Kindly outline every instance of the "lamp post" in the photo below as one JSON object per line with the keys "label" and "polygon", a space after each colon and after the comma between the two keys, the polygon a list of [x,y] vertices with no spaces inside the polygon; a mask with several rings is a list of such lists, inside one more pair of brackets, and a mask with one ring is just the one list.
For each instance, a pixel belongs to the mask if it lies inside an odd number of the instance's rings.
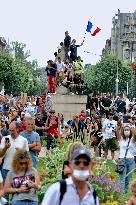
{"label": "lamp post", "polygon": [[116,73],[116,96],[118,95],[119,85],[118,87],[119,82],[119,78],[118,67],[118,60],[117,58],[117,62]]}

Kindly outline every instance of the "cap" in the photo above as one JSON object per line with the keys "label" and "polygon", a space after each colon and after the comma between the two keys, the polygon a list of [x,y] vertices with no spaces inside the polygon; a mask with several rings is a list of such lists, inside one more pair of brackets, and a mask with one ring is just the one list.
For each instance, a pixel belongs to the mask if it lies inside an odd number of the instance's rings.
{"label": "cap", "polygon": [[89,150],[85,148],[78,148],[75,150],[74,151],[71,157],[71,160],[73,160],[80,156],[84,156],[90,160],[91,160],[91,154]]}

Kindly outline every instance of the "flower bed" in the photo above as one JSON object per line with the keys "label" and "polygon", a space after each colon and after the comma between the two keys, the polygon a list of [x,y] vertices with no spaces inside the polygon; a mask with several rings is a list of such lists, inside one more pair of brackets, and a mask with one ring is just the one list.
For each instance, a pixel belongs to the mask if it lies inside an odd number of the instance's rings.
{"label": "flower bed", "polygon": [[115,172],[112,170],[114,170],[114,166],[111,161],[107,164],[105,164],[105,162],[101,160],[101,161],[96,162],[93,168],[94,176],[90,176],[89,178],[89,182],[92,184],[95,189],[100,200],[101,204],[110,205],[124,205],[124,203],[125,197],[120,185],[118,182],[117,176]]}
{"label": "flower bed", "polygon": [[[106,164],[104,163],[102,159],[101,158],[98,162],[97,160],[93,162],[93,168],[94,176],[89,178],[90,183],[92,184],[96,191],[101,203],[101,205],[124,205],[126,199],[122,192],[120,185],[119,186],[117,175],[114,170],[115,169],[115,165],[111,162],[110,161]],[[45,192],[49,185],[61,178],[62,167],[63,163],[66,158],[67,149],[69,142],[60,143],[57,147],[50,151],[49,151],[48,155],[44,158],[40,158],[39,161],[38,170],[40,173],[42,181],[42,188],[38,193],[39,202],[40,201],[41,201]]]}

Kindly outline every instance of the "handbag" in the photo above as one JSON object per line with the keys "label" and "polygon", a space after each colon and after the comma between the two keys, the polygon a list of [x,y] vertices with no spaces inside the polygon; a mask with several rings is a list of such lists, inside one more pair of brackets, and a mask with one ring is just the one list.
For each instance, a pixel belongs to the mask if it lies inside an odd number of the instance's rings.
{"label": "handbag", "polygon": [[[118,161],[115,168],[115,172],[119,173],[119,174],[123,173],[125,166],[125,162],[119,161]],[[128,150],[129,145],[131,138],[129,138],[129,139],[126,150],[124,159],[126,159],[126,157]]]}

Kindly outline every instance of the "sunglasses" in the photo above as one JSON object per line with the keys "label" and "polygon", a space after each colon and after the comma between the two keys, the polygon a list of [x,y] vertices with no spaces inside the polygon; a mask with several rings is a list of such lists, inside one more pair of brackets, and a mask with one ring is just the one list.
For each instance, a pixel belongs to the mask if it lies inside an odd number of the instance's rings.
{"label": "sunglasses", "polygon": [[88,160],[81,161],[77,159],[78,160],[74,160],[75,165],[77,165],[77,166],[81,164],[81,162],[84,166],[88,166],[90,163],[90,161]]}
{"label": "sunglasses", "polygon": [[21,162],[18,164],[23,165],[27,165],[29,163],[25,162]]}

